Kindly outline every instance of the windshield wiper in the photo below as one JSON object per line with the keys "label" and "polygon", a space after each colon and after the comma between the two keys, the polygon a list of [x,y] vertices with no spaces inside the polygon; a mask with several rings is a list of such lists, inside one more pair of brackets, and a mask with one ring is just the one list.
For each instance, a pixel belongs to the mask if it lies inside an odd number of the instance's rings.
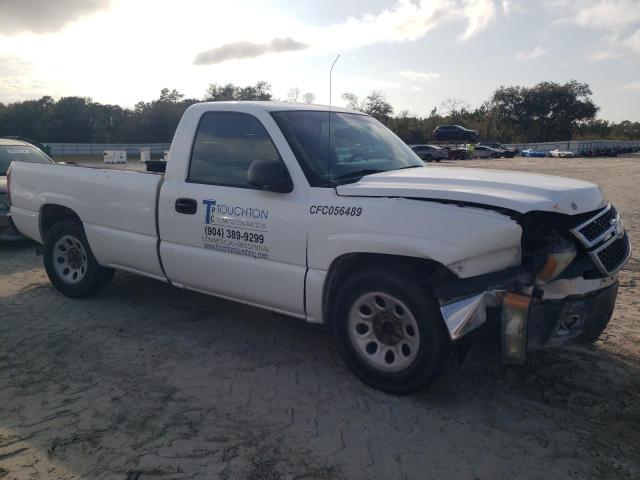
{"label": "windshield wiper", "polygon": [[330,183],[333,185],[338,185],[342,183],[348,183],[352,181],[358,181],[364,176],[372,174],[394,171],[399,170],[413,168],[417,168],[421,165],[411,165],[390,170],[376,169],[365,169],[359,170],[342,175],[335,178],[333,182]]}
{"label": "windshield wiper", "polygon": [[376,169],[363,169],[355,171],[345,174],[341,175],[335,178],[332,183],[336,184],[340,184],[342,182],[352,181],[352,180],[356,181],[364,176],[372,174],[385,172],[388,170]]}

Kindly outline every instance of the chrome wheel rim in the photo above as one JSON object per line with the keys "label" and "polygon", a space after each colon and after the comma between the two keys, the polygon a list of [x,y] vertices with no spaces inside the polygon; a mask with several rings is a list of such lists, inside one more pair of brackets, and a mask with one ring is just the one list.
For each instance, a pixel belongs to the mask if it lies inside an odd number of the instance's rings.
{"label": "chrome wheel rim", "polygon": [[349,338],[358,355],[369,365],[378,370],[386,372],[398,372],[406,369],[411,365],[417,356],[420,344],[420,336],[418,326],[414,316],[408,307],[399,299],[389,294],[381,292],[370,292],[359,297],[353,304],[349,312],[348,323]]}
{"label": "chrome wheel rim", "polygon": [[88,262],[86,250],[80,241],[76,237],[69,235],[65,235],[56,242],[53,249],[53,261],[54,269],[58,277],[64,282],[68,284],[76,284],[82,281],[86,274]]}

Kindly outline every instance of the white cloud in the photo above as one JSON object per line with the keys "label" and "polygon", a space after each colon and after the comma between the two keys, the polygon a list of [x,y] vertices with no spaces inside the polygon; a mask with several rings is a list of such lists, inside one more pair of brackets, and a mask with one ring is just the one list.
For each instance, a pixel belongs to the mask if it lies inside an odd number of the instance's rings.
{"label": "white cloud", "polygon": [[415,85],[411,87],[411,90],[414,91],[418,92],[422,92],[423,90],[422,88],[416,85]]}
{"label": "white cloud", "polygon": [[207,65],[219,63],[234,59],[255,58],[270,53],[278,53],[308,49],[308,45],[297,41],[289,37],[284,38],[275,38],[268,43],[259,43],[244,41],[229,43],[224,44],[199,53],[194,60],[194,65]]}
{"label": "white cloud", "polygon": [[541,46],[537,46],[530,50],[518,52],[515,56],[515,59],[519,61],[526,61],[536,59],[541,57],[546,54],[546,50]]}
{"label": "white cloud", "polygon": [[36,32],[44,32],[57,31],[82,16],[107,8],[111,0],[0,0],[0,34],[10,34],[27,31]]}
{"label": "white cloud", "polygon": [[351,49],[383,42],[410,42],[420,39],[433,29],[448,23],[462,20],[466,21],[466,27],[460,40],[468,40],[488,27],[495,17],[496,13],[495,0],[397,0],[392,6],[376,14],[368,14],[358,17],[350,17],[346,20],[326,28],[317,29],[310,34],[316,38],[308,43],[332,49]]}
{"label": "white cloud", "polygon": [[524,3],[521,2],[521,0],[502,0],[501,4],[503,12],[505,16],[509,16],[513,14],[518,14],[526,12],[527,8]]}
{"label": "white cloud", "polygon": [[[640,28],[639,28],[620,43],[628,48],[632,50],[635,54],[640,55]],[[640,5],[638,7],[640,10]]]}
{"label": "white cloud", "polygon": [[468,23],[465,31],[461,37],[462,40],[467,40],[483,30],[495,19],[496,13],[496,6],[493,0],[467,0],[463,7],[463,15],[467,20]]}
{"label": "white cloud", "polygon": [[603,36],[599,38],[599,51],[588,56],[587,60],[596,61],[621,57],[630,52],[640,55],[640,2],[636,0],[584,0],[580,2],[569,0],[545,0],[545,5],[551,13],[559,17],[554,23],[558,25],[571,25],[603,32]]}
{"label": "white cloud", "polygon": [[394,75],[405,78],[410,80],[419,81],[430,81],[439,78],[440,74],[432,72],[421,72],[409,70],[405,70],[403,71],[399,71],[394,73]]}
{"label": "white cloud", "polygon": [[583,27],[607,30],[628,26],[636,22],[640,21],[640,6],[637,0],[594,0],[585,2],[582,8],[575,2],[569,2],[570,16],[566,17],[564,21],[571,21],[576,24]]}
{"label": "white cloud", "polygon": [[633,82],[623,85],[622,88],[626,90],[640,91],[640,81],[635,81],[637,82]]}
{"label": "white cloud", "polygon": [[597,52],[592,53],[587,56],[587,60],[594,62],[609,60],[620,58],[624,56],[622,52],[619,49],[618,51],[608,50],[606,46],[604,49],[596,51]]}
{"label": "white cloud", "polygon": [[[34,98],[40,96],[40,92],[47,87],[45,83],[34,76],[33,67],[30,63],[15,57],[0,55],[0,64],[2,67],[0,70],[0,99],[6,102],[10,102],[26,98]],[[49,94],[55,94],[55,91],[50,91]]]}

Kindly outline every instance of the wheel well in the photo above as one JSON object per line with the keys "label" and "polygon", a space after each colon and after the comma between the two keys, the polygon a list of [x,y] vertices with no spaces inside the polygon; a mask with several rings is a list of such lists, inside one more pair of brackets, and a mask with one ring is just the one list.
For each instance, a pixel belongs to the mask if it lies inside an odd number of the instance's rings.
{"label": "wheel well", "polygon": [[333,298],[341,282],[355,271],[363,268],[375,266],[392,266],[408,269],[415,274],[416,279],[422,280],[423,285],[428,288],[429,279],[439,272],[448,271],[445,266],[438,262],[429,259],[396,255],[369,253],[351,253],[340,256],[333,261],[330,267],[324,284],[323,295],[323,315],[325,323],[329,323],[332,316]]}
{"label": "wheel well", "polygon": [[41,237],[44,243],[51,228],[58,223],[64,220],[76,220],[81,223],[81,220],[75,212],[69,208],[53,204],[43,205],[40,214],[40,225]]}

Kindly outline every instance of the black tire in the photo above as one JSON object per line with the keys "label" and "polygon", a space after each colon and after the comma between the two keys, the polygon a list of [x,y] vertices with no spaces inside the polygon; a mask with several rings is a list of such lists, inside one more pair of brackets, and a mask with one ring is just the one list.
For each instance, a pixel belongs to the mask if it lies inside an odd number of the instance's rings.
{"label": "black tire", "polygon": [[[112,280],[114,273],[112,269],[102,267],[97,262],[91,250],[81,223],[73,220],[65,220],[54,225],[47,235],[44,252],[44,266],[49,280],[56,289],[68,297],[77,298],[84,298],[92,296],[103,290]],[[77,240],[83,246],[85,255],[80,255],[85,263],[81,263],[82,275],[76,283],[70,283],[71,279],[66,277],[53,264],[62,258],[60,251],[55,251],[56,245],[65,237]]]}
{"label": "black tire", "polygon": [[[429,385],[443,372],[449,353],[450,341],[437,303],[427,289],[419,284],[418,278],[409,267],[383,266],[363,269],[351,275],[338,290],[331,316],[331,323],[338,349],[344,361],[353,373],[364,383],[372,387],[391,394],[408,394],[421,390]],[[370,365],[365,358],[365,354],[358,351],[349,334],[349,314],[356,301],[369,294],[379,292],[392,296],[405,304],[416,322],[419,335],[417,353],[411,363],[401,371],[387,372]],[[389,346],[378,339],[380,347],[388,350]],[[372,317],[374,323],[379,314]],[[403,336],[406,327],[401,327]]]}
{"label": "black tire", "polygon": [[440,163],[442,159],[436,159],[435,161],[438,163]]}
{"label": "black tire", "polygon": [[425,155],[423,159],[426,162],[432,162],[432,157],[429,153],[428,155]]}

